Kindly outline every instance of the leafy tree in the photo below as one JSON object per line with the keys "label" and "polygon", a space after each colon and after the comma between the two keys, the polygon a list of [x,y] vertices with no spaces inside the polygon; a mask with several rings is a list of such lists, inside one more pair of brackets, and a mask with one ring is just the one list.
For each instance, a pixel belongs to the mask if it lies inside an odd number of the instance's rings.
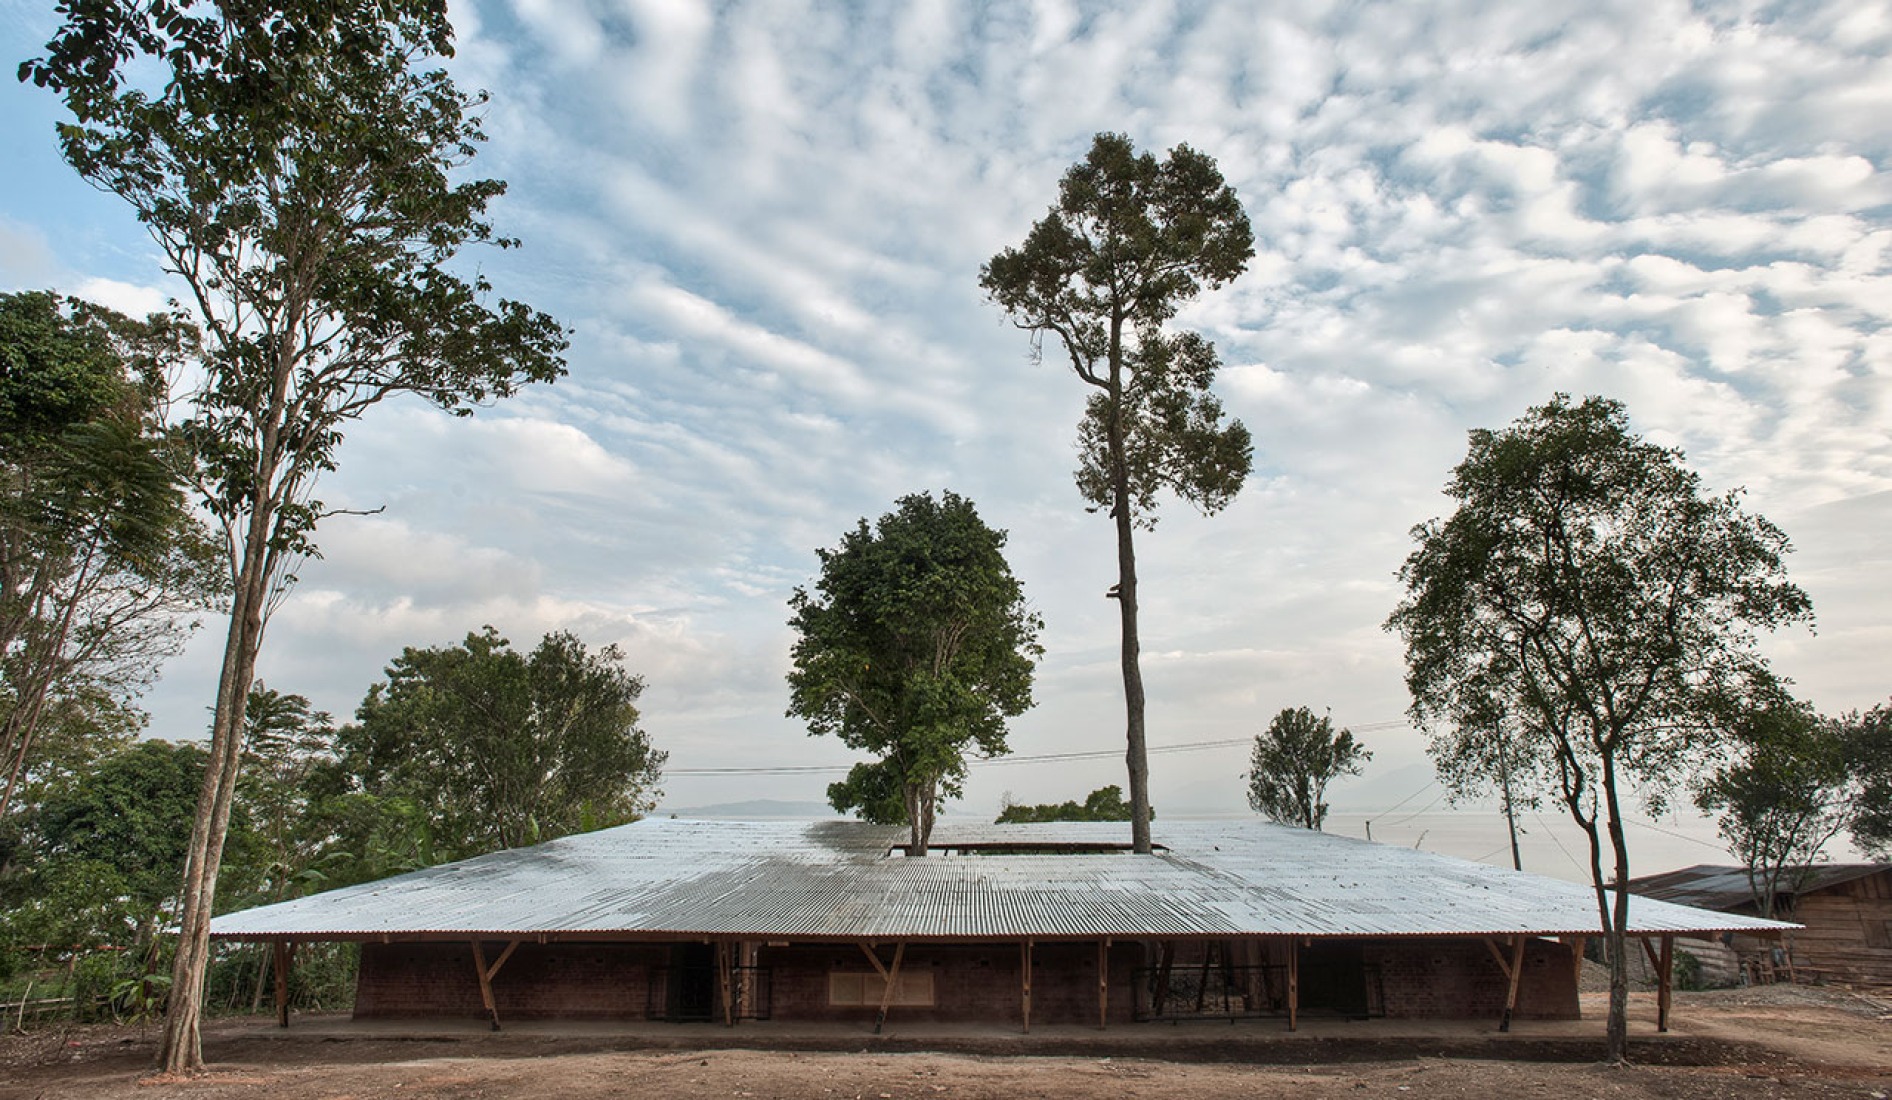
{"label": "leafy tree", "polygon": [[530,654],[520,653],[490,626],[456,646],[428,649],[408,648],[387,667],[387,681],[373,686],[357,713],[357,721],[337,734],[342,767],[354,777],[360,791],[379,799],[397,798],[419,809],[437,858],[451,860],[635,820],[652,807],[666,754],[655,750],[637,723],[642,681],[622,668],[622,653],[613,645],[591,652],[571,633],[549,633]]}
{"label": "leafy tree", "polygon": [[1082,803],[1067,801],[1062,803],[1029,805],[1007,802],[994,822],[1000,824],[1074,821],[1078,822],[1131,821],[1132,807],[1125,799],[1121,787],[1110,785],[1090,792]]}
{"label": "leafy tree", "polygon": [[1780,898],[1792,904],[1815,869],[1825,844],[1849,824],[1855,807],[1841,731],[1815,714],[1810,707],[1777,691],[1741,713],[1730,724],[1739,745],[1738,756],[1704,779],[1694,799],[1701,810],[1718,814],[1718,831],[1745,868],[1759,915],[1772,918]]}
{"label": "leafy tree", "polygon": [[818,551],[823,566],[815,595],[797,587],[790,601],[796,633],[788,715],[806,720],[812,735],[837,735],[846,745],[876,754],[880,761],[858,766],[828,793],[837,811],[857,810],[867,820],[908,823],[911,855],[925,855],[939,796],[960,794],[968,751],[993,756],[1007,751],[1005,720],[1029,709],[1040,625],[1002,553],[1006,535],[985,525],[970,501],[946,491],[938,501],[929,494],[909,495],[871,528],[864,518],[834,549]]}
{"label": "leafy tree", "polygon": [[196,344],[192,328],[162,314],[141,323],[82,301],[41,292],[0,295],[0,819],[7,817],[22,789],[43,778],[51,757],[87,750],[81,742],[47,748],[43,734],[50,730],[70,742],[95,729],[109,734],[142,722],[133,702],[193,626],[188,616],[211,605],[219,586],[207,530],[189,511],[171,459],[176,448],[162,425],[169,376]]}
{"label": "leafy tree", "polygon": [[1356,743],[1349,729],[1334,730],[1329,716],[1316,716],[1308,707],[1284,709],[1272,720],[1266,731],[1257,735],[1252,749],[1248,796],[1251,808],[1277,822],[1320,831],[1328,811],[1323,795],[1328,784],[1340,775],[1359,775],[1372,753]]}
{"label": "leafy tree", "polygon": [[1197,334],[1165,328],[1183,303],[1240,275],[1253,252],[1252,231],[1238,200],[1211,158],[1179,145],[1163,161],[1135,151],[1128,137],[1099,133],[1087,158],[1064,174],[1057,203],[1031,230],[1021,247],[1002,250],[982,268],[981,285],[1036,342],[1049,332],[1060,340],[1079,379],[1093,388],[1080,427],[1079,491],[1093,511],[1106,509],[1115,524],[1119,581],[1109,594],[1119,600],[1133,850],[1150,852],[1145,695],[1140,668],[1138,581],[1133,536],[1135,527],[1153,528],[1158,492],[1167,489],[1211,515],[1224,507],[1238,491],[1253,462],[1250,435],[1240,421],[1223,422],[1223,409],[1209,388],[1220,365],[1212,345]]}
{"label": "leafy tree", "polygon": [[159,1061],[171,1073],[202,1067],[199,1019],[215,885],[240,767],[244,710],[265,625],[328,508],[311,496],[318,474],[332,467],[345,425],[391,394],[414,393],[454,413],[561,373],[564,333],[552,319],[517,302],[490,303],[486,280],[459,276],[451,264],[464,245],[516,243],[493,233],[484,211],[505,186],[464,172],[483,135],[470,110],[483,100],[462,94],[435,61],[453,51],[446,7],[435,0],[126,0],[62,5],[65,21],[40,58],[22,64],[19,77],[60,93],[75,120],[58,128],[64,157],[89,182],[128,201],[185,287],[209,338],[202,379],[184,424],[197,456],[196,487],[220,528],[234,595],[212,724],[211,756],[190,847],[173,989]]}
{"label": "leafy tree", "polygon": [[[105,987],[123,978],[142,988],[159,957],[158,930],[175,918],[192,817],[208,756],[200,745],[147,740],[107,757],[85,774],[53,787],[26,818],[24,850],[13,871],[0,879],[0,935],[15,945],[46,945],[57,953],[76,953],[82,966],[109,974]],[[232,851],[248,856],[251,838],[247,817],[240,812],[232,818]]]}
{"label": "leafy tree", "polygon": [[259,680],[253,683],[245,709],[245,765],[236,799],[254,821],[266,864],[258,870],[263,902],[281,901],[323,886],[327,880],[316,865],[327,837],[313,819],[310,784],[317,767],[334,760],[335,727],[330,714],[315,710],[303,695],[275,691]]}
{"label": "leafy tree", "polygon": [[1856,712],[1846,715],[1834,723],[1848,771],[1854,782],[1854,800],[1849,830],[1856,846],[1876,859],[1892,860],[1892,703],[1878,705],[1863,714]]}
{"label": "leafy tree", "polygon": [[[1765,669],[1754,649],[1754,631],[1811,619],[1810,600],[1785,577],[1786,536],[1766,520],[1742,511],[1738,492],[1706,497],[1678,453],[1631,435],[1621,404],[1594,396],[1576,404],[1559,394],[1502,431],[1477,430],[1446,488],[1458,505],[1451,517],[1414,528],[1417,546],[1400,572],[1407,594],[1387,622],[1405,641],[1412,716],[1436,738],[1496,708],[1516,724],[1517,775],[1546,781],[1589,838],[1592,879],[1611,961],[1610,1060],[1621,1061],[1625,1043],[1627,894],[1608,887],[1631,876],[1621,805],[1628,784],[1641,782],[1653,802],[1688,773],[1722,735],[1710,699],[1735,697]],[[1479,782],[1482,772],[1444,769],[1443,778],[1455,788]]]}

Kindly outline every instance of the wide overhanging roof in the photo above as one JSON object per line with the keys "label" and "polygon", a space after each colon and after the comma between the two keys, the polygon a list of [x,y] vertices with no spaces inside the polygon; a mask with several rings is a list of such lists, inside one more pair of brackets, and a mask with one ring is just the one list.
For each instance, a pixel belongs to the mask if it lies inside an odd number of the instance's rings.
{"label": "wide overhanging roof", "polygon": [[[984,940],[1250,936],[1365,937],[1598,933],[1595,893],[1587,886],[1425,852],[1257,822],[1158,822],[1155,855],[1131,855],[1126,824],[939,825],[927,859],[900,858],[906,830],[842,821],[770,823],[652,819],[218,917],[211,934],[224,939],[603,938],[710,938],[862,940]],[[1637,935],[1780,931],[1792,925],[1631,897],[1629,931]]]}

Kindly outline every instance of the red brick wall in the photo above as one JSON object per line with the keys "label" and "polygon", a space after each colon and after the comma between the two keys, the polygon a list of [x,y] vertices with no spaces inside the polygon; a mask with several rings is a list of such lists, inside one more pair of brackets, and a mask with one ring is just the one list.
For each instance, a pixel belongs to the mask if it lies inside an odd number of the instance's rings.
{"label": "red brick wall", "polygon": [[[1016,1024],[1021,1021],[1021,959],[1018,945],[967,946],[910,944],[901,965],[907,975],[923,968],[933,973],[935,1005],[929,1007],[901,1005],[889,1009],[889,1021],[962,1021]],[[868,973],[874,970],[857,946],[762,947],[758,963],[772,969],[774,1020],[873,1021],[879,1006],[833,1006],[828,1003],[830,972]],[[1096,1024],[1098,1019],[1097,946],[1093,943],[1039,944],[1033,947],[1032,1024]],[[1109,1022],[1131,1023],[1133,1011],[1132,971],[1141,961],[1141,945],[1118,943],[1110,951]],[[879,952],[883,965],[891,963],[893,948],[884,944]]]}
{"label": "red brick wall", "polygon": [[[492,982],[500,1019],[645,1017],[651,968],[671,963],[668,944],[522,944]],[[1370,942],[1363,945],[1363,962],[1378,967],[1389,1017],[1496,1018],[1502,1013],[1507,981],[1482,942],[1473,938]],[[363,944],[355,1011],[356,1017],[484,1017],[470,946],[450,943]],[[1014,944],[985,946],[911,945],[905,954],[903,972],[926,968],[934,975],[935,1005],[893,1007],[889,1020],[1018,1023],[1021,1013],[1019,948]],[[828,974],[872,972],[860,949],[851,945],[763,947],[756,962],[772,971],[772,1016],[778,1020],[872,1021],[876,1006],[830,1006]],[[1097,1020],[1096,943],[1036,944],[1033,955],[1032,1023],[1095,1024]],[[1536,939],[1527,944],[1518,1019],[1573,1019],[1577,1017],[1576,985],[1568,946]],[[1113,1024],[1131,1023],[1134,1011],[1133,970],[1144,963],[1141,944],[1117,943],[1110,950],[1109,1020]],[[489,966],[504,945],[490,942],[486,947]],[[883,945],[880,958],[890,963],[893,949]]]}
{"label": "red brick wall", "polygon": [[[1386,1016],[1397,1018],[1500,1018],[1508,990],[1508,981],[1483,941],[1475,939],[1441,939],[1429,940],[1383,941],[1366,945],[1365,962],[1378,967],[1384,991]],[[1576,1019],[1580,1015],[1571,947],[1553,941],[1534,939],[1527,941],[1515,1019]]]}
{"label": "red brick wall", "polygon": [[[547,1018],[641,1018],[645,1015],[649,968],[668,964],[668,947],[655,945],[570,943],[566,944],[522,944],[493,979],[492,986],[500,1020]],[[470,945],[445,943],[363,944],[355,1008],[355,1017],[485,1017]],[[491,941],[483,946],[489,967],[505,945]]]}

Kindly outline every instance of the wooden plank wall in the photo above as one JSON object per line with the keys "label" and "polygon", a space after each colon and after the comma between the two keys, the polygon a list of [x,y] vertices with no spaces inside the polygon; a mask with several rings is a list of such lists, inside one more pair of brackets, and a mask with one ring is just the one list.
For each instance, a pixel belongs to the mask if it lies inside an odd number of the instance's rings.
{"label": "wooden plank wall", "polygon": [[1800,978],[1892,986],[1892,869],[1804,895],[1791,919],[1808,926],[1792,935],[1795,968],[1813,972]]}

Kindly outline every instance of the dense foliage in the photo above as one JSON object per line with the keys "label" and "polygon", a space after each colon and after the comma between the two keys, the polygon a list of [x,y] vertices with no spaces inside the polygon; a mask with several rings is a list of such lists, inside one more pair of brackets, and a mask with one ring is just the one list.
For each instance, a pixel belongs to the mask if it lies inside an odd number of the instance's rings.
{"label": "dense foliage", "polygon": [[1082,803],[1071,801],[1043,804],[1020,804],[1007,802],[995,820],[997,824],[1071,821],[1077,822],[1126,821],[1131,819],[1132,809],[1119,786],[1109,785],[1091,792]]}
{"label": "dense foliage", "polygon": [[1239,201],[1210,158],[1183,145],[1160,161],[1117,134],[1098,134],[1085,160],[1066,171],[1057,202],[1018,247],[1001,250],[982,269],[981,286],[1035,342],[1048,332],[1060,341],[1078,378],[1092,388],[1079,431],[1078,489],[1093,511],[1105,510],[1115,523],[1119,581],[1110,593],[1119,603],[1133,847],[1142,854],[1150,851],[1145,699],[1141,672],[1134,528],[1153,526],[1158,494],[1167,489],[1209,514],[1222,510],[1239,490],[1253,462],[1250,434],[1238,420],[1224,423],[1222,405],[1209,388],[1220,365],[1212,344],[1196,334],[1166,328],[1182,304],[1239,276],[1254,253],[1251,227]]}
{"label": "dense foliage", "polygon": [[970,501],[946,491],[937,501],[929,494],[909,495],[871,528],[864,518],[833,550],[818,550],[823,568],[814,593],[798,588],[790,601],[797,638],[792,655],[789,716],[805,719],[812,735],[837,735],[845,744],[877,755],[829,789],[830,802],[841,812],[856,812],[869,821],[909,824],[911,853],[923,856],[940,796],[958,795],[969,751],[991,756],[1006,752],[1006,721],[1029,708],[1040,624],[1003,555],[1004,533],[985,524]]}
{"label": "dense foliage", "polygon": [[[1785,575],[1786,537],[1777,527],[1742,510],[1737,493],[1707,497],[1678,454],[1632,435],[1622,405],[1595,396],[1576,404],[1560,395],[1501,431],[1473,431],[1468,454],[1446,485],[1457,511],[1413,530],[1418,546],[1402,568],[1406,596],[1387,623],[1404,637],[1412,716],[1451,752],[1436,755],[1444,779],[1456,788],[1483,783],[1495,769],[1476,765],[1480,745],[1512,750],[1504,772],[1516,782],[1554,792],[1590,839],[1590,868],[1612,961],[1609,1056],[1620,1061],[1625,1043],[1627,895],[1607,886],[1631,877],[1621,802],[1634,783],[1657,799],[1722,746],[1727,703],[1771,682],[1755,649],[1755,631],[1811,619],[1809,600]],[[1502,715],[1504,737],[1464,739],[1456,731],[1489,729],[1494,715]]]}
{"label": "dense foliage", "polygon": [[345,787],[375,799],[377,804],[400,803],[415,810],[429,860],[450,860],[635,820],[653,806],[665,756],[637,725],[642,679],[623,669],[621,652],[613,645],[593,652],[569,632],[548,633],[530,653],[518,652],[490,626],[456,646],[407,649],[386,668],[387,681],[372,686],[353,723],[337,733],[338,766]]}
{"label": "dense foliage", "polygon": [[143,723],[135,702],[163,659],[179,649],[197,613],[213,603],[220,583],[206,529],[188,510],[178,475],[185,458],[163,421],[171,374],[192,354],[195,330],[163,314],[139,322],[88,303],[43,291],[0,295],[0,823],[34,789],[118,744]]}
{"label": "dense foliage", "polygon": [[1359,775],[1372,753],[1357,743],[1349,729],[1334,730],[1330,716],[1317,716],[1307,707],[1282,709],[1263,733],[1257,734],[1252,750],[1247,793],[1251,808],[1277,822],[1319,831],[1329,810],[1324,797],[1326,786],[1341,775]]}

